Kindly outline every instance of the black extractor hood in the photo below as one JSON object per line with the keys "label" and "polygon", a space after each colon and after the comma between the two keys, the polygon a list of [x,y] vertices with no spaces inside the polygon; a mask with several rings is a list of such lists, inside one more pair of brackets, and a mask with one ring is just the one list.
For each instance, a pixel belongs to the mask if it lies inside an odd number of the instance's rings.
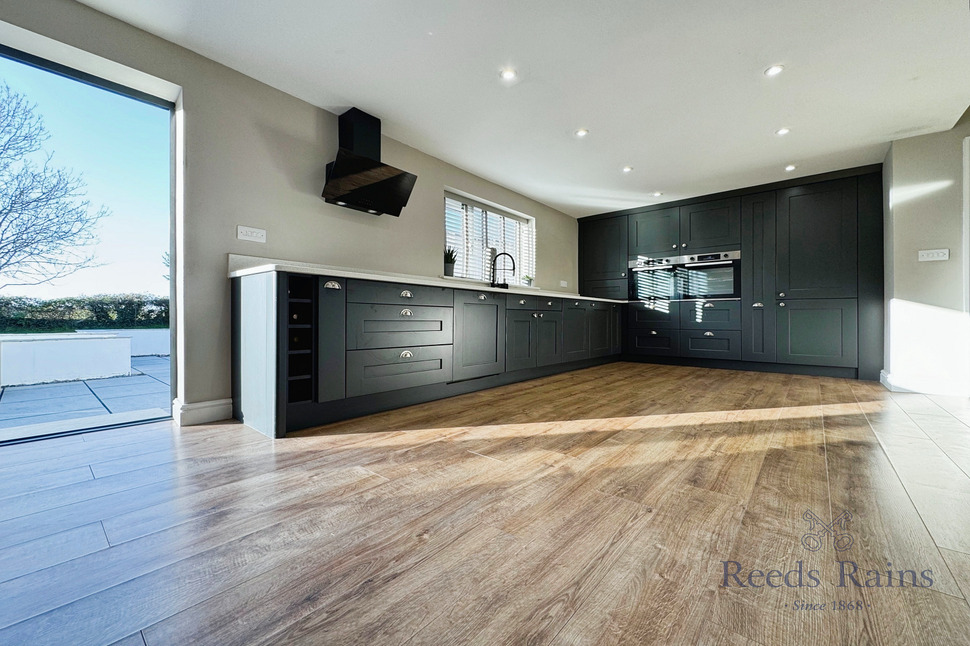
{"label": "black extractor hood", "polygon": [[380,162],[380,120],[356,108],[352,108],[338,117],[339,148],[335,161],[327,164],[326,181],[322,195],[326,202],[376,215],[387,214],[400,217],[401,210],[406,206],[416,180],[415,175]]}

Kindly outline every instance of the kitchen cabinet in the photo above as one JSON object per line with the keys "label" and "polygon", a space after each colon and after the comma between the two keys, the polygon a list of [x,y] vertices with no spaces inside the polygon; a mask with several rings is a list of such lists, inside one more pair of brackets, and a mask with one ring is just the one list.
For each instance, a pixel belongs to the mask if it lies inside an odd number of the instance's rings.
{"label": "kitchen cabinet", "polygon": [[567,362],[589,358],[590,354],[589,342],[590,340],[586,301],[574,300],[564,300],[563,305],[563,360]]}
{"label": "kitchen cabinet", "polygon": [[680,232],[679,209],[675,207],[630,214],[628,224],[628,255],[633,256],[639,255],[651,257],[660,257],[678,255]]}
{"label": "kitchen cabinet", "polygon": [[[535,296],[522,298],[509,294],[506,318],[506,371],[512,371],[561,363],[563,359],[562,312],[556,311],[554,306],[560,304],[558,299],[540,299],[542,310]],[[525,309],[528,304],[531,308]]]}
{"label": "kitchen cabinet", "polygon": [[451,307],[409,306],[366,303],[347,303],[347,350],[403,347],[411,345],[443,345],[452,343],[454,321]]}
{"label": "kitchen cabinet", "polygon": [[627,275],[627,219],[624,215],[610,218],[580,223],[579,239],[580,267],[581,282],[592,281],[625,279]]}
{"label": "kitchen cabinet", "polygon": [[679,244],[685,254],[696,250],[721,251],[738,250],[740,243],[740,197],[704,202],[679,207]]}
{"label": "kitchen cabinet", "polygon": [[777,362],[788,364],[845,367],[858,367],[858,308],[856,299],[798,299],[781,301],[773,304],[777,323]]}
{"label": "kitchen cabinet", "polygon": [[612,351],[611,326],[611,311],[610,304],[596,301],[587,301],[587,323],[589,335],[589,357],[596,357],[609,356]]}
{"label": "kitchen cabinet", "polygon": [[857,179],[852,177],[780,190],[777,194],[776,237],[777,247],[775,298],[781,300],[812,298],[855,298],[857,294],[858,241],[857,236]]}
{"label": "kitchen cabinet", "polygon": [[619,300],[627,300],[629,288],[629,283],[627,278],[611,280],[585,281],[582,294],[589,297]]}
{"label": "kitchen cabinet", "polygon": [[680,335],[680,356],[695,358],[737,360],[741,358],[741,332],[737,330],[681,330]]}
{"label": "kitchen cabinet", "polygon": [[505,372],[506,338],[506,295],[480,291],[454,290],[454,346],[452,378],[457,381],[497,374]]}
{"label": "kitchen cabinet", "polygon": [[675,207],[630,214],[628,226],[629,254],[656,257],[682,255],[696,250],[725,251],[738,249],[740,242],[740,198],[728,198]]}
{"label": "kitchen cabinet", "polygon": [[680,325],[680,312],[681,302],[660,300],[652,302],[632,302],[628,304],[628,312],[629,326],[630,330],[647,329],[678,329]]}
{"label": "kitchen cabinet", "polygon": [[611,354],[615,355],[623,353],[623,339],[624,305],[615,303],[611,305]]}
{"label": "kitchen cabinet", "polygon": [[316,362],[317,384],[316,402],[325,402],[343,399],[346,395],[345,381],[346,369],[346,294],[349,281],[342,278],[316,277],[317,287],[317,309],[316,314],[317,336],[317,355]]}
{"label": "kitchen cabinet", "polygon": [[630,329],[629,334],[629,342],[627,350],[630,354],[645,355],[670,356],[679,356],[680,340],[680,331],[676,329],[662,329]]}
{"label": "kitchen cabinet", "polygon": [[347,397],[353,397],[450,381],[452,376],[452,345],[438,345],[351,351],[347,353],[346,391]]}
{"label": "kitchen cabinet", "polygon": [[774,301],[775,297],[775,215],[776,195],[773,191],[743,197],[741,203],[741,274],[742,360],[772,363],[776,361],[776,342]]}
{"label": "kitchen cabinet", "polygon": [[680,303],[680,323],[679,327],[683,330],[741,330],[741,303],[737,301],[712,301],[692,301]]}

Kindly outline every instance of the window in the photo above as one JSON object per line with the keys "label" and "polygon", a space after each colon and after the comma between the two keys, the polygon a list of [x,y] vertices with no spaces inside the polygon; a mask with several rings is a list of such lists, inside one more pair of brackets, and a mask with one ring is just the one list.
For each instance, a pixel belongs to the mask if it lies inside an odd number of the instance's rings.
{"label": "window", "polygon": [[[515,260],[516,271],[514,276],[509,272],[498,272],[499,277],[512,284],[525,284],[524,276],[535,277],[535,229],[534,220],[526,216],[516,215],[461,196],[445,193],[445,246],[458,250],[454,276],[475,280],[490,281],[492,253],[509,253]],[[498,260],[498,267],[512,267],[505,257]]]}

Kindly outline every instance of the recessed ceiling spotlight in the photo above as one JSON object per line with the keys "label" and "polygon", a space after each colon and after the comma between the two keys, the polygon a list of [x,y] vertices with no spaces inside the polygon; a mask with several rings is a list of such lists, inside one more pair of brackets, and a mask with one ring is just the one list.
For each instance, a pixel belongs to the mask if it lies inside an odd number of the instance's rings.
{"label": "recessed ceiling spotlight", "polygon": [[517,77],[517,73],[515,69],[509,68],[505,68],[500,71],[500,76],[502,80],[509,81],[515,80]]}
{"label": "recessed ceiling spotlight", "polygon": [[775,131],[776,136],[777,135],[782,136],[786,135],[790,133],[790,129],[786,127],[783,127]]}
{"label": "recessed ceiling spotlight", "polygon": [[797,167],[793,164],[790,164],[785,167],[785,172],[790,172],[796,170]]}
{"label": "recessed ceiling spotlight", "polygon": [[773,65],[764,70],[764,75],[769,77],[773,77],[778,75],[784,70],[784,66],[780,65]]}
{"label": "recessed ceiling spotlight", "polygon": [[622,172],[625,173],[630,173],[633,169],[633,167],[631,166],[625,166],[622,168]]}
{"label": "recessed ceiling spotlight", "polygon": [[581,138],[585,137],[589,134],[589,130],[584,128],[580,128],[575,131],[575,136]]}
{"label": "recessed ceiling spotlight", "polygon": [[663,193],[661,192],[657,191],[650,194],[654,197],[659,197],[663,195]]}

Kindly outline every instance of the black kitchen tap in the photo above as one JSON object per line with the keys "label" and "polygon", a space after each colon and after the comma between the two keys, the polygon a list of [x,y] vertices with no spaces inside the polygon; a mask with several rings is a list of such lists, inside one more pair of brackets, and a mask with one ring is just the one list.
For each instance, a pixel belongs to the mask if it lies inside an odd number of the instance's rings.
{"label": "black kitchen tap", "polygon": [[[515,260],[508,252],[502,252],[494,256],[492,260],[491,283],[490,282],[491,287],[508,289],[510,285],[506,282],[502,283],[496,283],[496,261],[501,256],[508,256],[512,262],[512,266],[511,270],[514,275],[515,269]],[[507,269],[503,267],[503,271]]]}

